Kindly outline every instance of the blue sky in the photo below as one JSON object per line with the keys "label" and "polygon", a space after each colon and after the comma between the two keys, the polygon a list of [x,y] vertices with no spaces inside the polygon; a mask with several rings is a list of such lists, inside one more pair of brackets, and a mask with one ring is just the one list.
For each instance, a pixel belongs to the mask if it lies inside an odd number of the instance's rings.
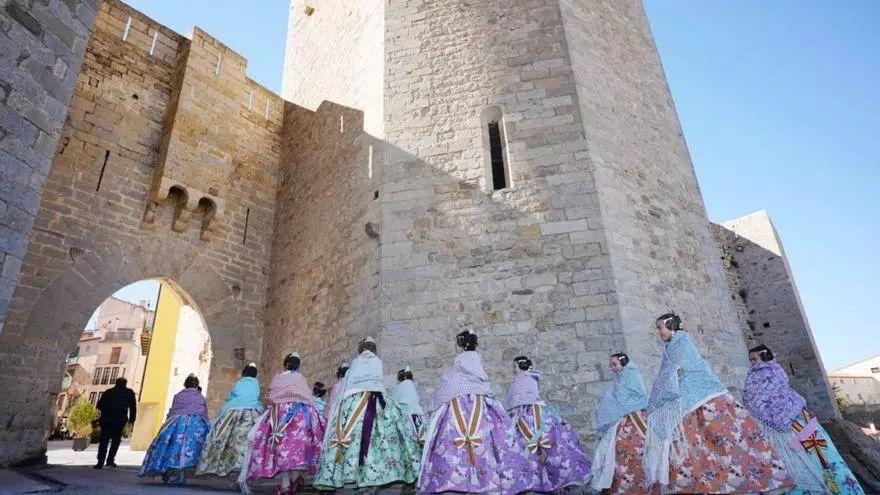
{"label": "blue sky", "polygon": [[[880,278],[880,263],[875,258],[880,248],[880,152],[880,21],[880,1],[851,0],[843,7],[833,2],[778,0],[767,2],[736,0],[644,0],[712,221],[723,221],[766,208],[783,239],[820,351],[828,370],[880,352],[880,319],[871,311]],[[235,0],[127,0],[132,6],[185,35],[196,24],[249,59],[248,75],[277,92],[280,88],[288,1],[262,0],[247,7]]]}

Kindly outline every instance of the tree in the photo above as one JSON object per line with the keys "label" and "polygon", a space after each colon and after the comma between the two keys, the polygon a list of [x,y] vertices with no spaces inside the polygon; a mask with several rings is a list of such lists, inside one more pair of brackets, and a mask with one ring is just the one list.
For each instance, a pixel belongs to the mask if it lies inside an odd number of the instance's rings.
{"label": "tree", "polygon": [[69,411],[67,419],[67,425],[76,437],[88,437],[92,431],[92,422],[98,418],[100,414],[96,407],[84,397],[80,397]]}

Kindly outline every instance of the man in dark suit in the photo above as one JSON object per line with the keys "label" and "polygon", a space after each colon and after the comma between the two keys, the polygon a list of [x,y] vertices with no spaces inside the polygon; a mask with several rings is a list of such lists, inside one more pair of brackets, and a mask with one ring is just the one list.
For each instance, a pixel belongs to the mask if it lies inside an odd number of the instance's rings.
{"label": "man in dark suit", "polygon": [[[105,464],[109,467],[116,467],[115,456],[118,450],[124,428],[127,423],[134,423],[136,416],[136,398],[133,390],[127,388],[127,379],[119,378],[115,381],[115,386],[105,391],[98,402],[97,408],[101,413],[99,420],[101,429],[98,453],[98,463],[93,467],[100,470]],[[108,443],[110,444],[109,454],[107,450]]]}

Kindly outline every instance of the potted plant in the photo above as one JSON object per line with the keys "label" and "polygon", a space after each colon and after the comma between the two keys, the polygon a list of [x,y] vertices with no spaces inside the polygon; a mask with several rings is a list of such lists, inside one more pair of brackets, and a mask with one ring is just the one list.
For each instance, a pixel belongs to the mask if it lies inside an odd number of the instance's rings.
{"label": "potted plant", "polygon": [[90,443],[90,435],[92,431],[92,422],[96,420],[100,415],[99,411],[84,397],[80,397],[68,412],[67,425],[74,435],[73,448],[74,451],[81,451],[87,449]]}

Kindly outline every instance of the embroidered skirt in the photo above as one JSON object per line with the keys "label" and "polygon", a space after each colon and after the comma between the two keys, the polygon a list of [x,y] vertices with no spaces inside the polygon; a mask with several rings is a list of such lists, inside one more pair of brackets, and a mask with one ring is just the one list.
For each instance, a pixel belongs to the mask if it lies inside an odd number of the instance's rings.
{"label": "embroidered skirt", "polygon": [[361,392],[352,394],[342,399],[337,411],[332,412],[325,437],[323,451],[314,485],[323,488],[340,488],[346,486],[364,487],[385,485],[397,482],[414,483],[418,475],[419,465],[419,449],[411,417],[407,414],[393,401],[376,392]]}
{"label": "embroidered skirt", "polygon": [[664,493],[700,493],[721,494],[762,493],[794,486],[783,462],[766,438],[760,425],[729,393],[724,393],[704,403],[685,415],[681,424],[683,437],[673,436],[669,458],[669,485],[660,489]]}
{"label": "embroidered skirt", "polygon": [[304,402],[279,404],[270,406],[253,431],[249,463],[248,478],[271,478],[281,472],[298,470],[311,474],[316,472],[321,452],[325,426],[324,419],[315,407]]}
{"label": "embroidered skirt", "polygon": [[612,495],[639,495],[645,493],[644,485],[645,479],[643,463],[646,427],[644,411],[630,413],[621,419],[615,426],[610,428],[597,443],[597,447],[593,461],[593,477],[590,484],[596,491],[609,490]]}
{"label": "embroidered skirt", "polygon": [[249,408],[245,409],[233,409],[229,410],[215,422],[206,440],[198,466],[196,474],[212,474],[223,477],[232,472],[237,472],[241,470],[243,461],[249,447],[248,434],[259,419],[262,412],[261,409]]}
{"label": "embroidered skirt", "polygon": [[766,427],[768,436],[780,452],[796,482],[796,488],[785,493],[788,495],[819,495],[823,494],[864,495],[864,491],[840,455],[827,433],[807,409],[792,423],[792,429],[783,433]]}
{"label": "embroidered skirt", "polygon": [[532,475],[531,466],[524,443],[512,432],[507,414],[499,403],[482,395],[468,395],[457,397],[434,412],[426,436],[421,474],[418,486],[420,493],[456,492],[506,494],[518,493],[528,489],[528,480]]}
{"label": "embroidered skirt", "polygon": [[581,485],[585,483],[590,474],[590,463],[575,430],[549,406],[536,404],[515,407],[509,411],[513,434],[520,437],[527,449],[527,457],[532,465],[528,491],[549,492],[571,486]]}
{"label": "embroidered skirt", "polygon": [[200,415],[178,415],[166,421],[150,445],[138,474],[140,476],[159,475],[171,470],[182,470],[196,467],[211,426],[207,418]]}

